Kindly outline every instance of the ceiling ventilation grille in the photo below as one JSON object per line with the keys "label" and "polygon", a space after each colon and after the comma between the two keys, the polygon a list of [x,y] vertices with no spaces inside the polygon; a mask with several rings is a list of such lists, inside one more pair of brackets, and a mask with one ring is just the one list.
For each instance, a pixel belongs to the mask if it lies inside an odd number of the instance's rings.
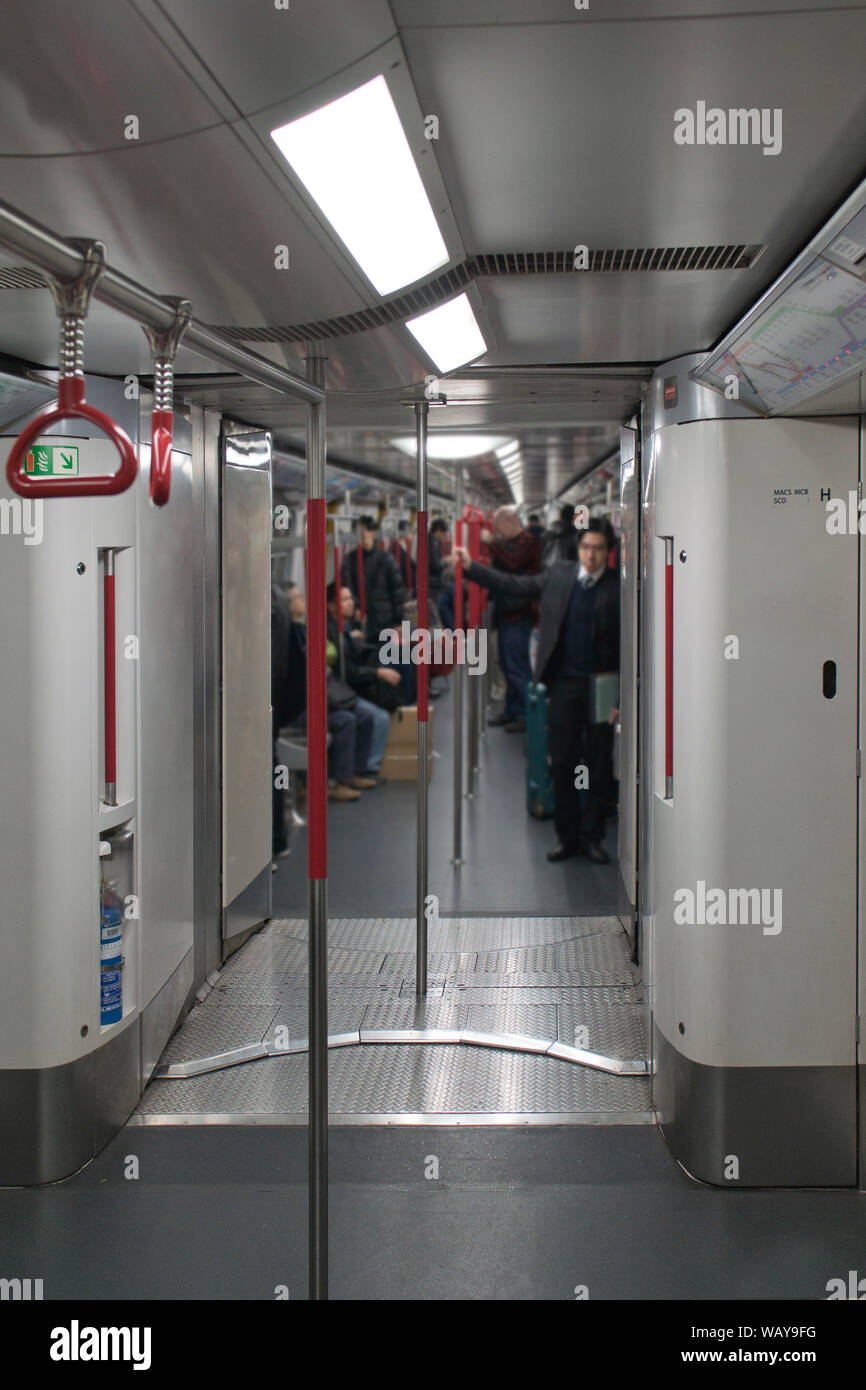
{"label": "ceiling ventilation grille", "polygon": [[[301,342],[342,337],[400,322],[435,307],[479,278],[519,278],[539,275],[642,272],[740,270],[752,266],[766,247],[762,244],[713,246],[591,250],[587,270],[574,270],[574,251],[478,253],[420,286],[381,305],[329,319],[291,325],[233,326],[209,325],[230,340],[248,342]],[[0,269],[0,288],[40,288],[46,284],[39,272],[24,266]]]}
{"label": "ceiling ventilation grille", "polygon": [[30,288],[39,288],[46,287],[47,283],[41,273],[34,269],[24,266],[14,266],[16,267],[0,268],[0,288],[5,289]]}

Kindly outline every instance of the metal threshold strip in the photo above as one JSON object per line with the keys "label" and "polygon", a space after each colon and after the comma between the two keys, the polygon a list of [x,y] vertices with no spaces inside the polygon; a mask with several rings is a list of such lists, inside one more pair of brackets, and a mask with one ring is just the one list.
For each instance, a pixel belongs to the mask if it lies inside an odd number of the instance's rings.
{"label": "metal threshold strip", "polygon": [[[621,1059],[582,1049],[557,1039],[551,1040],[519,1034],[500,1034],[475,1030],[423,1029],[361,1029],[328,1036],[328,1048],[386,1044],[459,1045],[489,1048],[533,1055],[543,1055],[613,1075],[626,1076],[643,1076],[650,1074],[650,1063],[645,1059]],[[262,1041],[197,1059],[156,1067],[151,1080],[185,1079],[266,1058],[300,1055],[308,1051],[308,1039],[299,1039],[284,1046]]]}

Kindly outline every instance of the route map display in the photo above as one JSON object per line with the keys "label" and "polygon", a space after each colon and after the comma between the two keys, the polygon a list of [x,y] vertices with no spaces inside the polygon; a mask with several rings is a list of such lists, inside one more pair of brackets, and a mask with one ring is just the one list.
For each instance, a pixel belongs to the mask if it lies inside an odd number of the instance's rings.
{"label": "route map display", "polygon": [[[862,263],[866,247],[839,236],[826,251],[833,261],[818,256],[747,331],[693,374],[695,379],[724,393],[734,375],[739,382],[739,402],[767,414],[791,409],[856,370],[866,368],[866,283],[852,267]],[[841,259],[852,262],[851,271],[841,268]]]}

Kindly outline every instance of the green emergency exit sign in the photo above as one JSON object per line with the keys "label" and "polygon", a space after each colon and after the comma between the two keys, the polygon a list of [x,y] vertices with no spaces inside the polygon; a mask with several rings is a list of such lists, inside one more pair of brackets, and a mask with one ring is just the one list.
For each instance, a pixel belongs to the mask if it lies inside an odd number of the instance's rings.
{"label": "green emergency exit sign", "polygon": [[27,475],[52,476],[77,476],[79,472],[79,453],[78,446],[66,445],[56,446],[36,446],[27,453],[25,470]]}

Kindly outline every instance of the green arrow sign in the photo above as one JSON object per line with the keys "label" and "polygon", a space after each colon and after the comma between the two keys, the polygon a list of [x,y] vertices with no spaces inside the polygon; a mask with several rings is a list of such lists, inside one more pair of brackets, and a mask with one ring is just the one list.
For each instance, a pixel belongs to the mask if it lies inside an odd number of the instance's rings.
{"label": "green arrow sign", "polygon": [[26,473],[30,475],[51,476],[77,476],[79,472],[79,446],[56,446],[36,445],[28,453],[26,459]]}

